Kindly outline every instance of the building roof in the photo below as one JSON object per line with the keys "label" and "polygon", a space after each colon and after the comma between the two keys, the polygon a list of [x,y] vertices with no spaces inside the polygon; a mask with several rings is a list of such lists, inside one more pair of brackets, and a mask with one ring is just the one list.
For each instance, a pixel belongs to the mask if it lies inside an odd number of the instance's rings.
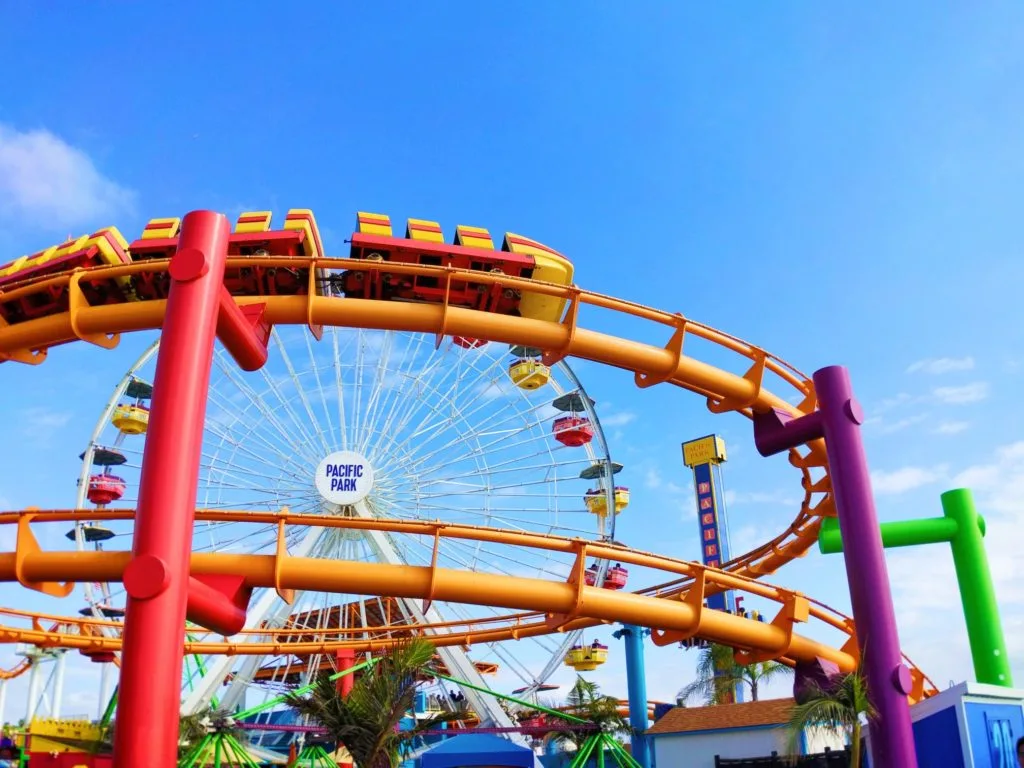
{"label": "building roof", "polygon": [[793,698],[786,698],[734,704],[727,704],[694,708],[674,707],[653,725],[646,733],[653,735],[683,733],[716,730],[781,725],[787,722],[795,702]]}

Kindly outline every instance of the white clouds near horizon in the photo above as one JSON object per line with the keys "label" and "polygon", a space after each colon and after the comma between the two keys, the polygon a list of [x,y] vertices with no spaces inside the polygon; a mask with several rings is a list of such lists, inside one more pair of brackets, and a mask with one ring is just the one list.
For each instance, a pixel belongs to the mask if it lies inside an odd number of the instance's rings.
{"label": "white clouds near horizon", "polygon": [[962,358],[952,358],[946,357],[925,359],[914,362],[907,369],[906,373],[922,373],[934,375],[939,375],[951,372],[971,370],[975,367],[974,357],[967,356]]}
{"label": "white clouds near horizon", "polygon": [[933,389],[932,394],[940,403],[954,405],[974,403],[987,399],[990,393],[990,388],[988,382],[974,382],[967,385],[940,387]]}
{"label": "white clouds near horizon", "polygon": [[21,131],[0,122],[0,218],[24,225],[47,228],[94,225],[95,221],[133,210],[137,194],[105,176],[86,153],[46,129]]}

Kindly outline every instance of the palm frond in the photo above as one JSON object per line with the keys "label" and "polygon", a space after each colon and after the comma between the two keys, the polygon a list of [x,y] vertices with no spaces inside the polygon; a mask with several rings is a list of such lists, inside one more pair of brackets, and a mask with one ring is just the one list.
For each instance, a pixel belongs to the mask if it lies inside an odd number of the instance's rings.
{"label": "palm frond", "polygon": [[770,661],[741,665],[736,662],[734,649],[728,646],[712,643],[701,650],[696,669],[696,678],[677,693],[677,697],[685,702],[694,698],[699,698],[707,705],[724,702],[736,687],[746,685],[755,693],[759,684],[792,672],[790,668],[777,662]]}

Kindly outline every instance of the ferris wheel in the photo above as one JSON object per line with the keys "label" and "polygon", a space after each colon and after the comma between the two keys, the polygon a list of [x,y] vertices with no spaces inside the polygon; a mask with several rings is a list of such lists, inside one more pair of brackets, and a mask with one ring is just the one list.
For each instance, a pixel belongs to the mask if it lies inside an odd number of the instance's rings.
{"label": "ferris wheel", "polygon": [[[621,465],[613,463],[593,402],[567,363],[544,364],[539,350],[454,337],[437,344],[433,335],[353,329],[328,329],[317,344],[303,330],[274,329],[268,363],[259,373],[242,374],[223,349],[216,350],[210,385],[197,504],[208,510],[276,511],[286,507],[290,513],[447,522],[592,539],[613,539],[615,515],[628,501],[628,490],[614,485]],[[437,550],[425,538],[399,533],[292,525],[285,534],[291,555],[408,565],[430,565],[486,573],[564,580],[573,562],[573,554],[445,538]],[[306,591],[287,603],[271,588],[253,594],[246,623],[249,628],[279,627],[324,630],[341,627],[371,636],[376,626],[426,626],[428,635],[444,633],[446,623],[492,620],[508,611],[482,606]],[[130,369],[107,401],[82,460],[78,507],[135,507],[157,348],[155,342]],[[280,655],[185,659],[182,712],[196,712],[216,700],[219,707],[251,706],[334,666],[334,657]],[[450,676],[486,689],[486,677],[500,668],[514,675],[526,696],[540,689],[579,643],[579,631],[503,642],[437,648]],[[194,526],[193,550],[272,555],[277,544],[277,526],[203,521]],[[111,539],[131,540],[131,522],[79,523],[69,535],[80,549],[101,548]],[[86,614],[115,619],[124,614],[121,584],[85,584]],[[512,725],[497,701],[466,686],[463,693],[483,724]],[[588,579],[614,579],[606,562],[592,564]],[[109,668],[110,657],[92,659]]]}

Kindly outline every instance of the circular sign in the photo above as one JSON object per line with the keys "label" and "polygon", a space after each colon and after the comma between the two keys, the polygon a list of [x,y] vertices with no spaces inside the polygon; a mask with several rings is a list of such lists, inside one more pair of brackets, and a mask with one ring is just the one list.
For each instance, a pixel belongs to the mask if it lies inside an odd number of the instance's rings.
{"label": "circular sign", "polygon": [[322,498],[331,503],[339,505],[352,505],[364,499],[372,489],[374,480],[372,467],[366,458],[352,451],[339,451],[330,454],[320,462],[316,470],[315,485]]}

